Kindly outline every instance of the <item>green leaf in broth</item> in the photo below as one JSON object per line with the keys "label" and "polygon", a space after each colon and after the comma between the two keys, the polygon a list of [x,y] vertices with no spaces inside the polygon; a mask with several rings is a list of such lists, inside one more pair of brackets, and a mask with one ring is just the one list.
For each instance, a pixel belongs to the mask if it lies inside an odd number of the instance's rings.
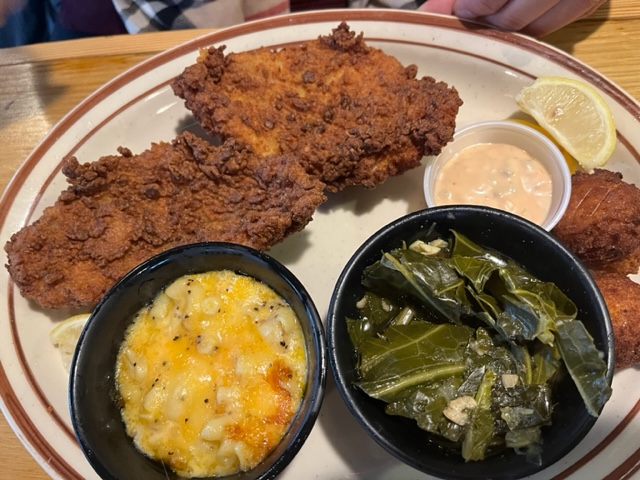
{"label": "green leaf in broth", "polygon": [[481,383],[478,388],[475,398],[476,402],[476,407],[472,413],[470,424],[465,434],[461,450],[463,458],[467,461],[471,461],[484,460],[487,449],[493,441],[494,431],[494,419],[491,411],[492,399],[492,391],[496,378],[493,370],[487,370],[484,375]]}
{"label": "green leaf in broth", "polygon": [[526,385],[533,383],[533,363],[530,352],[526,345],[511,343],[511,352],[516,360],[517,370],[516,372],[521,380]]}
{"label": "green leaf in broth", "polygon": [[551,343],[553,339],[551,332],[557,319],[565,319],[574,318],[577,312],[575,305],[556,285],[550,282],[542,282],[511,260],[503,259],[497,254],[481,247],[459,233],[454,232],[455,241],[451,260],[461,275],[468,279],[479,295],[484,293],[488,297],[495,298],[494,303],[482,296],[477,298],[482,309],[498,321],[499,304],[508,315],[501,317],[501,329],[511,340],[521,334],[527,341],[536,338],[546,343]]}
{"label": "green leaf in broth", "polygon": [[582,323],[578,321],[566,321],[557,323],[556,338],[558,347],[568,371],[583,399],[588,412],[593,416],[598,416],[602,408],[611,395],[611,389],[606,379],[607,367],[601,354],[594,345],[592,338]]}
{"label": "green leaf in broth", "polygon": [[367,292],[363,298],[358,302],[359,314],[358,319],[346,319],[348,333],[352,342],[357,349],[362,340],[366,338],[380,335],[388,326],[394,324],[394,319],[407,307],[401,307],[395,303],[372,292]]}
{"label": "green leaf in broth", "polygon": [[494,440],[494,422],[492,413],[487,409],[476,409],[473,414],[471,419],[471,423],[465,434],[461,449],[462,456],[467,461],[477,461],[482,460],[486,457],[487,450]]}
{"label": "green leaf in broth", "polygon": [[528,462],[537,464],[541,461],[542,447],[542,427],[551,424],[552,405],[551,396],[551,389],[549,385],[534,384],[530,385],[520,385],[512,389],[498,389],[494,398],[495,405],[499,405],[500,419],[504,424],[504,428],[500,430],[504,437],[505,444],[508,448],[512,448],[520,450],[525,449],[526,458]]}
{"label": "green leaf in broth", "polygon": [[503,339],[508,340],[511,338],[508,333],[502,330],[502,326],[498,324],[498,320],[502,314],[502,307],[498,303],[495,298],[482,292],[476,292],[473,288],[468,288],[469,295],[476,301],[478,308],[474,313],[475,317],[479,319],[483,322],[493,331],[498,333]]}
{"label": "green leaf in broth", "polygon": [[[530,428],[525,428],[507,432],[505,435],[505,442],[507,447],[516,449],[520,449],[524,448],[531,449],[533,448],[538,456],[542,453],[538,447],[542,444],[542,432],[540,427],[532,427]],[[538,461],[529,460],[534,463],[538,463]]]}
{"label": "green leaf in broth", "polygon": [[504,265],[506,262],[501,256],[477,244],[464,235],[452,229],[452,233],[454,237],[453,247],[451,256],[474,257],[479,258],[483,258],[488,261],[497,265]]}
{"label": "green leaf in broth", "polygon": [[499,271],[500,265],[494,262],[490,259],[464,256],[455,253],[451,258],[451,263],[458,273],[468,279],[476,292],[483,292],[485,284],[491,277],[495,273]]}
{"label": "green leaf in broth", "polygon": [[[550,424],[553,407],[552,398],[552,390],[549,384],[532,384],[526,385],[522,383],[507,389],[501,382],[496,382],[495,388],[493,392],[493,397],[494,407],[500,411],[510,430],[534,426],[541,426]],[[514,414],[518,412],[522,415],[517,418],[512,416],[508,418],[505,416]],[[531,410],[526,417],[521,414],[527,410]]]}
{"label": "green leaf in broth", "polygon": [[478,355],[490,354],[495,346],[494,340],[487,329],[481,328],[476,329],[476,337],[475,341],[472,346]]}
{"label": "green leaf in broth", "polygon": [[504,308],[499,317],[497,323],[504,334],[511,340],[521,339],[528,340],[540,339],[546,343],[550,343],[554,340],[550,330],[553,326],[554,319],[540,314],[540,310],[535,309],[530,303],[522,302],[522,297],[506,295],[502,297]]}
{"label": "green leaf in broth", "polygon": [[528,407],[517,406],[513,407],[508,406],[501,408],[501,417],[506,423],[510,431],[515,431],[521,429],[536,427],[537,428],[541,425],[545,425],[544,418],[540,414],[538,410]]}
{"label": "green leaf in broth", "polygon": [[531,359],[531,365],[532,375],[529,383],[540,384],[545,384],[551,381],[560,367],[561,365],[561,357],[556,345],[552,346],[544,344],[538,344],[534,349],[534,353]]}
{"label": "green leaf in broth", "polygon": [[534,288],[538,295],[543,298],[549,299],[555,310],[557,320],[562,320],[575,319],[578,313],[576,305],[572,302],[568,296],[562,292],[553,282],[538,282]]}
{"label": "green leaf in broth", "polygon": [[474,330],[468,327],[446,324],[437,325],[422,321],[415,321],[410,324],[388,327],[383,338],[371,337],[360,343],[359,354],[360,359],[359,366],[362,381],[357,385],[371,396],[390,401],[405,389],[424,383],[451,376],[460,375],[464,372],[465,366],[464,351]]}
{"label": "green leaf in broth", "polygon": [[454,398],[462,380],[460,376],[455,376],[427,384],[423,384],[411,389],[407,389],[392,402],[386,405],[385,412],[391,415],[403,416],[415,420],[419,427],[427,431],[439,434],[449,421],[444,417],[443,412],[450,400]]}
{"label": "green leaf in broth", "polygon": [[372,323],[365,319],[357,319],[345,318],[348,335],[357,352],[359,352],[361,343],[366,339],[372,337]]}
{"label": "green leaf in broth", "polygon": [[476,331],[474,340],[470,341],[466,355],[468,366],[468,371],[467,375],[470,380],[473,375],[472,370],[480,370],[479,377],[475,381],[475,385],[474,389],[463,393],[474,395],[485,372],[489,370],[493,371],[495,375],[500,375],[508,373],[516,373],[518,370],[518,362],[516,358],[513,354],[509,345],[489,336],[488,331],[480,326]]}
{"label": "green leaf in broth", "polygon": [[480,313],[486,313],[491,320],[486,322],[493,328],[495,328],[495,322],[502,311],[502,307],[494,297],[483,292],[478,292],[471,288],[468,288],[469,294],[474,298],[482,312],[475,312],[476,316]]}
{"label": "green leaf in broth", "polygon": [[388,325],[392,318],[396,316],[402,307],[395,302],[384,297],[375,294],[375,292],[367,292],[364,299],[363,305],[360,311],[360,317],[368,319],[372,324],[373,327],[381,327],[379,328],[374,328],[374,330],[381,330]]}
{"label": "green leaf in broth", "polygon": [[361,346],[361,353],[363,360],[361,367],[361,374],[366,380],[370,375],[384,377],[402,372],[408,369],[421,368],[424,364],[457,363],[464,360],[465,349],[470,337],[475,332],[470,327],[447,324],[437,324],[421,321],[417,321],[408,325],[386,328],[384,337],[372,337],[366,340]]}
{"label": "green leaf in broth", "polygon": [[417,370],[401,375],[368,381],[357,382],[357,385],[371,397],[382,400],[386,402],[392,402],[406,389],[419,385],[454,376],[461,376],[464,372],[465,368],[464,363],[458,363],[456,364],[445,364],[435,365]]}
{"label": "green leaf in broth", "polygon": [[471,312],[471,307],[465,293],[465,286],[464,281],[451,266],[449,260],[438,257],[428,256],[406,249],[399,249],[383,255],[381,260],[366,268],[363,275],[363,285],[382,296],[393,298],[401,295],[409,295],[422,302],[440,318],[455,323],[460,323],[460,318]]}

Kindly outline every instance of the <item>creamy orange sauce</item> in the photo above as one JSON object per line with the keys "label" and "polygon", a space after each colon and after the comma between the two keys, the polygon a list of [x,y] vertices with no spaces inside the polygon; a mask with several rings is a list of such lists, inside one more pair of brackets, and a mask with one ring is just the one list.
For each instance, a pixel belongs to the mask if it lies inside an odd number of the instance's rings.
{"label": "creamy orange sauce", "polygon": [[543,164],[527,152],[513,145],[493,143],[486,143],[469,146],[450,159],[439,171],[435,181],[434,200],[437,205],[458,204],[473,204],[494,207],[516,214],[538,224],[543,223],[550,209],[552,197],[552,178]]}

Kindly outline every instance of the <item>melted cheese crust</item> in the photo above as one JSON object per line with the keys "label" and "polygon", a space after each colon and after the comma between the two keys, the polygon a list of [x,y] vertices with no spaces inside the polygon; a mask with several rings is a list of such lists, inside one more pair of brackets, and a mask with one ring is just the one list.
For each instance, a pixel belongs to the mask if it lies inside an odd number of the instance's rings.
{"label": "melted cheese crust", "polygon": [[251,469],[261,462],[280,441],[297,411],[306,385],[307,363],[303,334],[296,315],[287,303],[268,286],[252,278],[224,270],[182,277],[170,285],[147,307],[141,310],[128,330],[117,359],[116,381],[123,403],[122,414],[128,433],[142,452],[166,464],[179,475],[190,477],[221,476]]}

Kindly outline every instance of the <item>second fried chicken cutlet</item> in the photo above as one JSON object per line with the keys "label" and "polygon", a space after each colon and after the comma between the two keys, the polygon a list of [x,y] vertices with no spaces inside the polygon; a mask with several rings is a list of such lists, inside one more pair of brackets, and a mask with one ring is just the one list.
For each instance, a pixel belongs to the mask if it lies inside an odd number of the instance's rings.
{"label": "second fried chicken cutlet", "polygon": [[53,206],[47,208],[39,219],[15,233],[6,245],[9,273],[23,295],[48,308],[85,307],[96,303],[113,284],[131,269],[146,259],[171,247],[199,241],[229,241],[265,250],[302,228],[310,221],[316,208],[324,199],[324,185],[307,174],[294,158],[287,156],[258,157],[247,148],[230,140],[218,148],[189,133],[184,133],[171,143],[158,143],[137,156],[126,149],[120,149],[121,155],[106,156],[93,163],[79,164],[75,157],[65,160],[63,171],[70,184]]}
{"label": "second fried chicken cutlet", "polygon": [[430,77],[416,78],[416,65],[404,67],[395,58],[365,44],[362,36],[351,32],[347,24],[343,22],[329,35],[298,45],[279,49],[263,48],[224,56],[224,46],[203,51],[195,64],[186,68],[172,83],[173,91],[183,99],[198,121],[210,134],[233,138],[251,145],[258,154],[269,155],[282,153],[296,155],[309,173],[321,179],[330,191],[337,191],[349,185],[375,186],[388,178],[418,166],[423,155],[436,155],[453,136],[456,116],[462,103],[455,89]]}

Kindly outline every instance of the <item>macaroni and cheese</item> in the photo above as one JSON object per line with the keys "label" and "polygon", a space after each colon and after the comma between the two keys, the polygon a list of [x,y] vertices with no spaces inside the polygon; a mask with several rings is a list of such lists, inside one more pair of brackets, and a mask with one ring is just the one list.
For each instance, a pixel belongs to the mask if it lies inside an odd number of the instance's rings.
{"label": "macaroni and cheese", "polygon": [[178,474],[189,477],[220,476],[248,470],[258,465],[281,440],[299,407],[306,384],[307,361],[303,335],[298,319],[286,301],[265,284],[253,278],[224,270],[181,277],[159,294],[152,303],[141,310],[128,330],[117,359],[116,382],[122,401],[122,414],[128,433],[141,451],[167,465]]}

